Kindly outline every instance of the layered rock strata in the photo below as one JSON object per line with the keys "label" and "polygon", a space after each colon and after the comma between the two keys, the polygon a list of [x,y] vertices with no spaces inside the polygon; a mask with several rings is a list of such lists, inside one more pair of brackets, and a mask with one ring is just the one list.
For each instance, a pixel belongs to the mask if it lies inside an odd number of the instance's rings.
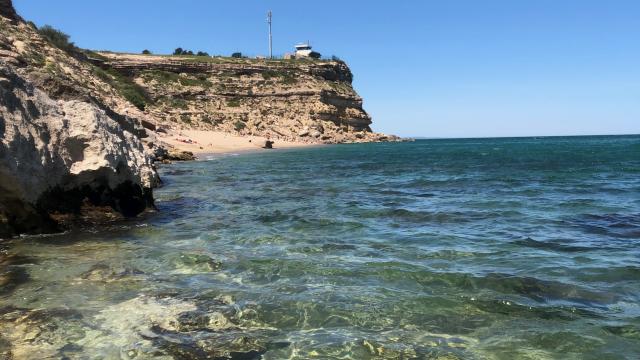
{"label": "layered rock strata", "polygon": [[134,55],[107,53],[100,53],[101,59],[96,59],[96,65],[110,69],[114,69],[133,78],[138,85],[144,88],[150,99],[145,111],[162,125],[182,129],[216,130],[243,135],[255,135],[290,141],[317,143],[335,143],[389,140],[390,137],[372,132],[370,127],[372,119],[363,108],[363,100],[352,87],[353,76],[348,66],[342,61],[268,60],[196,57]]}

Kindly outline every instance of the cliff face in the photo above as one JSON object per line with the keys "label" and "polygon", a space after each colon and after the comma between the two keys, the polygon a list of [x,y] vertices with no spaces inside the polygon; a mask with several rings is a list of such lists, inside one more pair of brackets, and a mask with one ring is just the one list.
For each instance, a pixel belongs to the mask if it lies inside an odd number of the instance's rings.
{"label": "cliff face", "polygon": [[139,112],[110,85],[95,75],[92,66],[76,59],[45,41],[34,29],[15,16],[10,1],[0,0],[0,107],[0,237],[18,233],[56,230],[59,224],[56,220],[68,215],[83,215],[82,210],[89,207],[111,209],[126,216],[135,215],[152,204],[151,189],[158,183],[158,177],[140,139],[145,133],[138,119],[146,116]]}
{"label": "cliff face", "polygon": [[163,125],[171,127],[218,130],[246,135],[256,135],[291,141],[318,143],[331,143],[380,140],[387,137],[371,132],[371,119],[362,106],[362,100],[352,87],[352,73],[345,63],[338,61],[236,59],[226,58],[159,56],[100,53],[103,59],[97,62],[100,66],[117,71],[133,78],[137,84],[144,88],[149,97],[146,112]]}
{"label": "cliff face", "polygon": [[[395,138],[371,132],[371,117],[363,110],[362,100],[351,86],[353,76],[346,64],[340,61],[233,59],[225,58],[133,55],[89,52],[42,36],[34,26],[28,24],[17,15],[10,0],[0,0],[0,237],[20,233],[56,230],[59,222],[74,218],[85,218],[88,211],[112,209],[117,214],[132,216],[153,205],[152,190],[160,181],[151,161],[154,157],[171,158],[173,153],[158,145],[163,141],[152,131],[159,128],[215,130],[244,135],[256,135],[275,139],[313,143],[333,143],[395,140]],[[186,154],[177,154],[177,158],[187,159]]]}

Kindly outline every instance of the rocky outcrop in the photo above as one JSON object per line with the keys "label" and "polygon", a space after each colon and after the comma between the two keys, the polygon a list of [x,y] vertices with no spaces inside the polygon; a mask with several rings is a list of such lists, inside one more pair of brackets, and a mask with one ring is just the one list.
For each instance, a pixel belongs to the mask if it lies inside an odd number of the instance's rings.
{"label": "rocky outcrop", "polygon": [[363,108],[362,99],[352,87],[353,76],[348,66],[340,61],[300,60],[272,60],[116,54],[104,52],[94,63],[106,69],[113,69],[132,78],[150,97],[145,111],[164,126],[182,129],[218,130],[243,135],[252,135],[297,142],[324,143],[363,142],[380,140],[384,135],[373,133],[370,127],[372,119]]}
{"label": "rocky outcrop", "polygon": [[13,0],[0,0],[0,16],[4,17],[9,20],[13,21],[18,19],[18,16],[13,6],[12,1]]}
{"label": "rocky outcrop", "polygon": [[95,206],[109,206],[126,216],[134,216],[152,204],[151,190],[157,182],[157,176],[144,152],[142,143],[136,136],[125,130],[103,110],[93,104],[76,100],[56,101],[7,67],[2,67],[0,72],[0,156],[0,213],[4,213],[4,234],[56,229],[49,215],[56,213],[78,213],[86,201]]}
{"label": "rocky outcrop", "polygon": [[133,216],[153,205],[152,190],[159,180],[140,139],[145,133],[129,103],[107,84],[92,74],[92,68],[50,45],[39,36],[32,27],[20,21],[11,21],[4,15],[11,15],[3,3],[0,26],[3,30],[0,36],[0,237],[23,233],[45,232],[58,230],[60,221],[75,216],[86,218],[89,209],[112,211],[123,216]]}

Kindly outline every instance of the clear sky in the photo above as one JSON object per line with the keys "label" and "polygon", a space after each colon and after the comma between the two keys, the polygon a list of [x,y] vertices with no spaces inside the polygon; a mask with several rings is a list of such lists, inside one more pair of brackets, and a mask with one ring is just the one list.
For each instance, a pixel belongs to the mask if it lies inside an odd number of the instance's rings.
{"label": "clear sky", "polygon": [[354,87],[365,100],[365,108],[374,118],[374,130],[406,136],[449,137],[605,134],[640,134],[640,0],[414,0],[410,1],[338,0],[309,1],[291,0],[231,1],[208,0],[13,0],[22,16],[40,25],[50,24],[68,33],[79,47],[138,53],[146,48],[155,53],[170,53],[177,47],[227,55],[238,50],[251,55],[268,54],[266,14],[270,8],[274,13],[274,53],[290,52],[294,43],[310,40],[315,49],[325,55],[336,55],[347,61],[355,75]]}

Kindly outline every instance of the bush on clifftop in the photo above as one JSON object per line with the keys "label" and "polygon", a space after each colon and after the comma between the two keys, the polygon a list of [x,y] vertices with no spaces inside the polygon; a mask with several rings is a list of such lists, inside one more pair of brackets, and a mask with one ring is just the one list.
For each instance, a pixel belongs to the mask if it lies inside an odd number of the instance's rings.
{"label": "bush on clifftop", "polygon": [[175,49],[173,55],[192,56],[209,56],[208,52],[198,51],[195,55],[194,52],[190,50],[186,50],[179,47]]}
{"label": "bush on clifftop", "polygon": [[64,51],[70,53],[75,52],[77,48],[74,43],[69,41],[70,36],[65,33],[61,31],[56,29],[49,25],[45,25],[38,29],[38,33],[46,39],[53,45]]}

